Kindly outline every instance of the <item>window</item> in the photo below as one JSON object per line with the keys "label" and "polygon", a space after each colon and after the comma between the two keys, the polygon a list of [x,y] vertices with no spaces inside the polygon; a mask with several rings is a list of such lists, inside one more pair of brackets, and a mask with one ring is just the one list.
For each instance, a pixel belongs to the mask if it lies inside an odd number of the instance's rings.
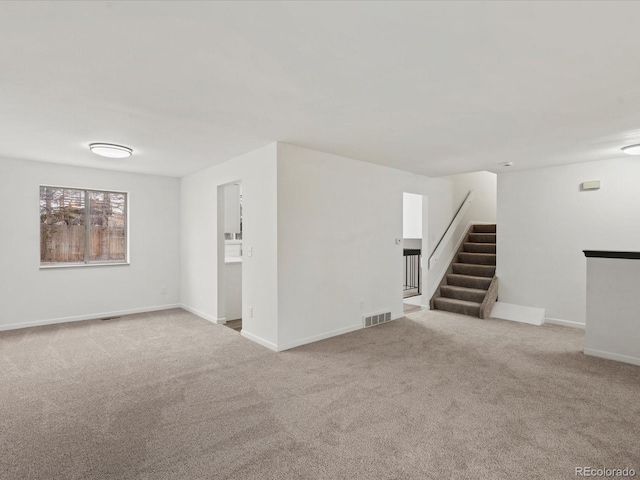
{"label": "window", "polygon": [[40,186],[40,266],[54,266],[119,263],[127,263],[127,193],[46,186]]}

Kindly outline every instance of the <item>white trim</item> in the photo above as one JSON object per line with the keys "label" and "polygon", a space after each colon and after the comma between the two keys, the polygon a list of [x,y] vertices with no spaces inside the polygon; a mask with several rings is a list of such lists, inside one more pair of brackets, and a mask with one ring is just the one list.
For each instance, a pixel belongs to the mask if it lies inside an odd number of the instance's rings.
{"label": "white trim", "polygon": [[501,302],[496,302],[494,305],[490,314],[490,318],[512,321],[539,326],[545,322],[545,309]]}
{"label": "white trim", "polygon": [[248,332],[243,328],[240,332],[242,336],[246,338],[267,348],[276,352],[279,351],[277,345],[261,338]]}
{"label": "white trim", "polygon": [[130,262],[106,262],[102,263],[84,263],[62,264],[61,263],[55,264],[42,264],[38,267],[41,270],[60,269],[73,268],[102,267],[107,266],[130,266]]}
{"label": "white trim", "polygon": [[[47,188],[84,191],[85,197],[85,214],[88,215],[88,210],[89,206],[86,192],[111,193],[124,194],[125,212],[125,218],[124,227],[126,247],[126,256],[124,260],[111,262],[99,262],[93,263],[87,261],[88,247],[89,240],[87,236],[84,248],[85,252],[85,261],[81,263],[67,264],[58,264],[44,265],[40,264],[39,270],[82,267],[91,266],[129,266],[131,262],[130,251],[130,191],[123,191],[107,189],[101,189],[81,187],[73,187],[39,184],[39,199],[42,188]],[[87,235],[90,230],[86,230]],[[173,308],[180,308],[179,306]]]}
{"label": "white trim", "polygon": [[[351,332],[362,329],[364,328],[362,322],[354,325],[317,335],[298,340],[282,345],[277,345],[277,350],[278,352],[294,348],[303,345],[315,342]],[[402,317],[397,317],[391,319],[394,320]]]}
{"label": "white trim", "polygon": [[583,352],[587,355],[593,356],[606,359],[630,364],[640,366],[640,358],[619,354],[585,348]]}
{"label": "white trim", "polygon": [[210,322],[218,324],[218,319],[202,312],[198,310],[187,306],[181,303],[180,307],[187,311],[204,319]]}
{"label": "white trim", "polygon": [[573,328],[582,329],[584,330],[586,327],[585,323],[576,322],[567,320],[548,317],[545,318],[545,323]]}
{"label": "white trim", "polygon": [[98,319],[103,318],[119,316],[173,309],[177,308],[181,308],[181,304],[169,304],[165,305],[139,308],[117,311],[106,312],[94,314],[59,318],[29,322],[5,325],[0,325],[0,331],[11,330],[25,328],[48,325],[81,321]]}
{"label": "white trim", "polygon": [[53,188],[71,190],[79,190],[96,192],[119,193],[128,195],[130,192],[126,190],[117,190],[107,189],[88,187],[78,187],[57,185],[43,184],[39,184],[39,188],[43,187],[48,188]]}

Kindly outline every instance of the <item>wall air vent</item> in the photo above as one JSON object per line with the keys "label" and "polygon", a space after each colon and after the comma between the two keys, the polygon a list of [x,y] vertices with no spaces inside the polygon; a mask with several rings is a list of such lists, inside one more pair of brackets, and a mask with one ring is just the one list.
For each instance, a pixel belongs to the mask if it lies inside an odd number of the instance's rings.
{"label": "wall air vent", "polygon": [[363,320],[364,328],[370,327],[391,321],[391,312],[381,312],[383,313],[370,314],[363,316]]}

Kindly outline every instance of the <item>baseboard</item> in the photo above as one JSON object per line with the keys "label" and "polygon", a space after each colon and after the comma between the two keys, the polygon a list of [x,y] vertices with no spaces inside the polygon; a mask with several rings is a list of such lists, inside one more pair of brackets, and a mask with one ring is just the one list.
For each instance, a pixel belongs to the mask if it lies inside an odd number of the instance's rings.
{"label": "baseboard", "polygon": [[545,323],[573,328],[582,329],[584,330],[587,326],[583,323],[572,321],[547,317],[545,319]]}
{"label": "baseboard", "polygon": [[187,306],[181,303],[180,307],[185,310],[212,323],[221,324],[223,324],[227,321],[224,318],[220,319],[213,317],[198,310]]}
{"label": "baseboard", "polygon": [[619,354],[607,352],[592,349],[584,348],[584,354],[588,355],[630,364],[640,366],[640,358]]}
{"label": "baseboard", "polygon": [[120,316],[158,311],[173,309],[183,307],[179,304],[168,304],[159,306],[147,307],[116,311],[105,312],[93,314],[43,320],[14,324],[4,325],[0,325],[0,331],[11,330],[64,323],[99,319],[103,318]]}
{"label": "baseboard", "polygon": [[539,326],[543,324],[545,320],[545,309],[539,308],[531,307],[500,302],[496,302],[492,310],[489,318],[507,320]]}
{"label": "baseboard", "polygon": [[243,328],[240,335],[246,338],[267,348],[276,352],[279,351],[277,345],[270,342],[248,332]]}
{"label": "baseboard", "polygon": [[[277,345],[277,351],[283,351],[307,344],[330,338],[336,336],[352,332],[363,328],[363,323],[358,323],[358,324],[313,336],[291,342],[281,345]],[[401,316],[393,319],[399,318],[403,318]]]}

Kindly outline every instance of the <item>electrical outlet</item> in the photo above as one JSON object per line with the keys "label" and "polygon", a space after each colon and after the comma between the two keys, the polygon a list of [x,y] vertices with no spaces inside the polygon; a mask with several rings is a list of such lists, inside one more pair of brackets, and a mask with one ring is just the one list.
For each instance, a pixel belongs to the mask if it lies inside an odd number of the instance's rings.
{"label": "electrical outlet", "polygon": [[167,287],[166,286],[162,286],[161,289],[161,295],[166,295],[167,291]]}
{"label": "electrical outlet", "polygon": [[360,300],[359,305],[361,310],[365,309],[364,308],[364,301],[362,300]]}
{"label": "electrical outlet", "polygon": [[247,255],[250,257],[252,257],[252,248],[250,245],[247,250]]}
{"label": "electrical outlet", "polygon": [[249,318],[253,318],[253,307],[248,307],[248,310]]}

